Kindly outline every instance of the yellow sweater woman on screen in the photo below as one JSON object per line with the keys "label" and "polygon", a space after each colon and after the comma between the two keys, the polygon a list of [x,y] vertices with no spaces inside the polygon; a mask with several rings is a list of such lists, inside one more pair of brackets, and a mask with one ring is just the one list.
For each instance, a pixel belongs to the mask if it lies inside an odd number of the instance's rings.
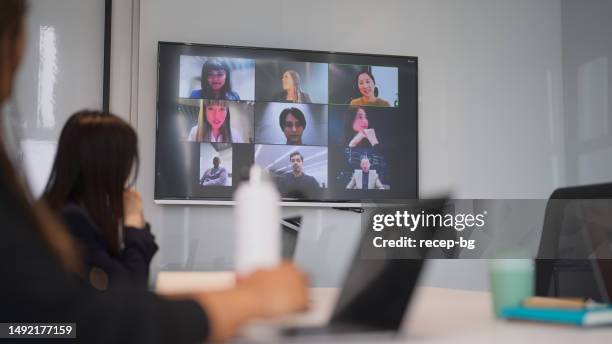
{"label": "yellow sweater woman on screen", "polygon": [[378,88],[377,90],[375,79],[372,73],[368,71],[361,71],[357,76],[356,81],[359,92],[362,96],[351,100],[350,105],[363,106],[375,106],[388,107],[391,105],[387,101],[377,97],[378,93]]}

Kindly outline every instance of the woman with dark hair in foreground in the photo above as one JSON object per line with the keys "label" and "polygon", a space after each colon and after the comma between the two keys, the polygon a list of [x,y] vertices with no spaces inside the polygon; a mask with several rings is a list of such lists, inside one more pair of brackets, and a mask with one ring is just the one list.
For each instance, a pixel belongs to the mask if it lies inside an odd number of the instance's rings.
{"label": "woman with dark hair in foreground", "polygon": [[55,159],[48,183],[43,197],[52,209],[61,214],[73,236],[81,243],[85,251],[86,272],[89,280],[96,288],[104,290],[109,286],[121,282],[134,282],[145,288],[147,283],[150,262],[158,248],[148,225],[144,219],[142,201],[138,192],[127,187],[134,184],[138,169],[138,160],[137,136],[131,126],[117,116],[96,111],[82,111],[70,116],[61,133]]}
{"label": "woman with dark hair in foreground", "polygon": [[[255,317],[268,317],[304,309],[307,303],[306,279],[293,265],[285,264],[270,270],[261,270],[241,279],[235,288],[225,291],[191,294],[169,300],[135,287],[123,286],[102,292],[92,288],[77,277],[80,261],[71,238],[43,203],[32,205],[28,191],[22,184],[8,157],[4,144],[0,142],[0,218],[2,222],[0,229],[0,275],[4,279],[0,296],[0,323],[30,323],[35,322],[76,323],[77,341],[87,343],[196,343],[206,339],[217,340],[231,337],[242,324]],[[24,0],[2,0],[0,4],[0,104],[10,98],[14,76],[23,52],[25,5]]]}

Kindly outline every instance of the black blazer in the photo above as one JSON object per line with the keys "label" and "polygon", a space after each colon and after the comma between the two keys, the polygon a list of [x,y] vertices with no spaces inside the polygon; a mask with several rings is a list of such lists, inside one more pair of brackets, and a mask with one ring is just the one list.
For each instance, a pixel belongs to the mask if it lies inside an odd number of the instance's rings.
{"label": "black blazer", "polygon": [[206,314],[195,301],[171,301],[139,288],[126,286],[101,292],[92,288],[74,275],[62,268],[58,261],[41,238],[26,205],[12,191],[4,174],[0,171],[0,275],[2,279],[0,298],[0,322],[65,322],[76,323],[77,340],[67,340],[84,343],[199,343],[207,337],[209,330]]}
{"label": "black blazer", "polygon": [[149,265],[158,247],[147,223],[145,228],[123,227],[123,248],[117,256],[113,255],[101,230],[93,221],[85,209],[73,203],[69,203],[61,209],[61,214],[73,236],[81,243],[85,253],[85,261],[88,274],[95,268],[101,269],[108,278],[109,288],[124,283],[133,283],[146,289],[149,273]]}

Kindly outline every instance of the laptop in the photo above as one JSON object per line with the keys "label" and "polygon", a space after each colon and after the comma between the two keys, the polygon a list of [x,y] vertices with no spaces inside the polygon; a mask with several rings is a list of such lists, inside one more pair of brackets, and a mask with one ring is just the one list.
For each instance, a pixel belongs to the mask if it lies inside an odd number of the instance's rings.
{"label": "laptop", "polygon": [[[364,249],[371,248],[372,236],[377,234],[370,229],[362,227],[363,234],[342,287],[332,315],[327,325],[318,327],[302,327],[286,328],[282,330],[282,336],[287,337],[322,336],[344,334],[354,334],[380,333],[395,334],[399,332],[403,319],[424,266],[427,248],[419,249],[411,249],[414,255],[414,259],[407,259],[404,253],[404,259],[396,259],[391,249],[377,249],[382,256],[377,258],[364,258]],[[446,202],[442,200],[424,200],[394,208],[405,210],[416,213],[422,212],[440,214]],[[410,234],[410,238],[421,239],[431,239],[436,229],[431,227],[426,230],[418,230]],[[369,208],[364,211],[364,219],[370,219],[381,208]],[[385,235],[385,239],[392,239],[408,233],[400,230],[393,230],[390,235]],[[362,221],[362,226],[368,226],[368,221]]]}
{"label": "laptop", "polygon": [[595,300],[606,303],[612,303],[612,200],[606,199],[599,200],[581,200],[582,224],[584,238],[591,256],[589,260],[591,264],[599,290],[599,298]]}
{"label": "laptop", "polygon": [[302,216],[295,216],[281,219],[281,258],[288,260],[293,260],[294,258],[296,246],[302,222]]}

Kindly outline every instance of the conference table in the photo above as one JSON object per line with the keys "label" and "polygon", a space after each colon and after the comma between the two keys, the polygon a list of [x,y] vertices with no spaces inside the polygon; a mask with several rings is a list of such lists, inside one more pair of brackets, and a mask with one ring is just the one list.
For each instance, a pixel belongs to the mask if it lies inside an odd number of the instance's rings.
{"label": "conference table", "polygon": [[[580,344],[612,342],[612,327],[582,328],[565,325],[504,320],[495,318],[493,314],[490,293],[486,292],[429,287],[418,287],[413,297],[400,334],[394,337],[374,335],[356,335],[327,338],[323,342],[395,343],[402,342],[435,343],[491,343],[547,342]],[[339,290],[338,288],[311,288],[310,293],[310,309],[305,313],[272,319],[253,321],[242,330],[236,342],[248,342],[252,339],[263,342],[278,342],[277,332],[280,327],[321,325],[326,323],[332,313]],[[234,274],[230,272],[160,272],[155,287],[156,293],[163,294],[181,293],[197,290],[217,290],[229,287],[233,284]],[[280,342],[306,342],[308,338],[283,338]]]}

